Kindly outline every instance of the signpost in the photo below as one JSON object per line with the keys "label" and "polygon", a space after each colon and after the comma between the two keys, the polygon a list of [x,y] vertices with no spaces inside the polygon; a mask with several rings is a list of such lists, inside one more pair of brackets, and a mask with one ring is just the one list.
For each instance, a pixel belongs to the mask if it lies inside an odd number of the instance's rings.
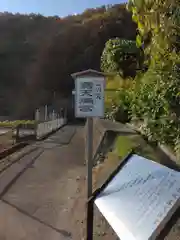
{"label": "signpost", "polygon": [[[93,117],[104,117],[104,96],[105,78],[103,73],[92,70],[87,70],[79,73],[72,74],[72,76],[75,80],[75,91],[73,91],[75,95],[75,116],[78,118],[87,118],[87,123],[86,144],[86,150],[87,172],[87,201],[92,195],[92,179],[93,157]],[[93,203],[88,201],[87,212],[87,240],[92,240],[93,224]]]}

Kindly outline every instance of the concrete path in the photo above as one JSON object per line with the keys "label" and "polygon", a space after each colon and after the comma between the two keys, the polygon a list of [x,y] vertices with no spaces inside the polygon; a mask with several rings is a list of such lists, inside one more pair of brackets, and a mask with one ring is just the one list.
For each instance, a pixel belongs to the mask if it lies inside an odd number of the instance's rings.
{"label": "concrete path", "polygon": [[[82,127],[66,126],[60,130],[55,134],[44,141],[35,143],[37,150],[30,154],[24,157],[17,163],[4,173],[0,175],[0,182],[4,183],[8,182],[7,186],[2,185],[2,190],[0,193],[0,240],[58,240],[81,239],[74,237],[79,230],[74,227],[74,223],[72,213],[75,207],[76,197],[79,187],[79,176],[85,176],[84,155],[84,144],[82,131]],[[21,166],[22,170],[15,174]]]}

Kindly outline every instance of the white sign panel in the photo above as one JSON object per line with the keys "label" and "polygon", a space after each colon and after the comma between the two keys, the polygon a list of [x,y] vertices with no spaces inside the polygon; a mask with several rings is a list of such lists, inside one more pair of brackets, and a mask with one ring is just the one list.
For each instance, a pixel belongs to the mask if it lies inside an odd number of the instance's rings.
{"label": "white sign panel", "polygon": [[76,117],[84,117],[82,118],[91,117],[103,117],[104,115],[104,78],[102,77],[91,77],[87,78],[83,77],[78,77],[75,82],[75,113]]}
{"label": "white sign panel", "polygon": [[158,235],[173,214],[180,206],[180,173],[137,155],[133,155],[126,164],[97,198],[95,203],[121,240],[154,240]]}

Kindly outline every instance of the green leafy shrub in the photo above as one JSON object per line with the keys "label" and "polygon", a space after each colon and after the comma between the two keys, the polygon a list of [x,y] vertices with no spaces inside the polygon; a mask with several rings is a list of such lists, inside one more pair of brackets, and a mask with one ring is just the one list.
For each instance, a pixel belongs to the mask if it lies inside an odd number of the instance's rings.
{"label": "green leafy shrub", "polygon": [[[179,32],[180,22],[180,2],[177,0],[151,1],[139,0],[129,0],[128,9],[132,12],[133,20],[137,23],[138,29],[138,34],[136,40],[136,46],[144,50],[144,65],[139,65],[141,68],[141,72],[137,72],[132,85],[129,89],[123,87],[119,89],[118,96],[116,93],[116,102],[112,106],[112,110],[111,112],[113,119],[118,120],[120,119],[118,115],[122,110],[129,114],[127,120],[137,121],[141,127],[141,132],[147,136],[151,140],[167,144],[173,148],[180,158],[180,36]],[[103,67],[110,71],[113,70],[118,72],[118,69],[122,69],[123,64],[120,62],[127,63],[122,56],[126,56],[126,50],[128,55],[128,48],[124,47],[123,43],[117,39],[115,40],[110,40],[106,46],[103,57]]]}
{"label": "green leafy shrub", "polygon": [[180,110],[179,112],[180,100],[179,96],[180,88],[180,70],[179,65],[180,61],[179,54],[179,33],[180,19],[179,14],[180,4],[178,0],[152,1],[134,1],[130,0],[128,6],[133,15],[133,20],[137,23],[139,32],[137,39],[137,46],[143,46],[148,69],[147,72],[136,78],[136,86],[133,93],[131,108],[131,118],[142,122],[141,127],[141,131],[150,139],[165,143],[173,147],[177,153],[180,149],[179,145],[180,139]]}
{"label": "green leafy shrub", "polygon": [[118,101],[114,102],[113,103],[109,108],[106,108],[106,118],[117,121],[124,122],[128,122],[130,119],[130,113],[129,115],[131,108],[131,96],[130,92],[126,89],[122,89],[124,88],[120,89],[119,88],[117,95]]}
{"label": "green leafy shrub", "polygon": [[133,86],[133,81],[131,78],[125,79],[115,74],[114,78],[107,79],[107,83],[105,96],[106,116],[106,118],[113,120],[122,122],[126,122],[130,120],[129,117],[130,117],[129,113],[131,101],[131,89]]}
{"label": "green leafy shrub", "polygon": [[118,38],[112,39],[111,39],[107,42],[101,57],[101,69],[106,72],[118,73],[119,74],[123,77],[133,77],[136,75],[136,71],[138,64],[140,60],[140,51],[141,50],[136,47],[136,42],[131,40],[128,40]]}
{"label": "green leafy shrub", "polygon": [[176,73],[171,75],[167,72],[152,70],[151,68],[144,76],[141,80],[141,84],[138,84],[138,88],[134,91],[134,95],[132,100],[131,109],[131,114],[133,119],[138,119],[141,121],[143,121],[142,128],[143,133],[148,136],[149,139],[158,141],[172,145],[174,145],[176,138],[180,136],[180,124],[179,120],[178,113],[173,107],[179,105],[180,97],[179,99],[178,93],[180,89],[180,82],[179,78]]}

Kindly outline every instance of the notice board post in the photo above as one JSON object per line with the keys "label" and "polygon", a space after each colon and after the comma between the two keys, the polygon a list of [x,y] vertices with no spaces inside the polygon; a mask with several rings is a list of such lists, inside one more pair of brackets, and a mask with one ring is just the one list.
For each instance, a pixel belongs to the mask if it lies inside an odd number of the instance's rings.
{"label": "notice board post", "polygon": [[87,165],[87,216],[86,239],[91,240],[93,239],[93,202],[88,200],[91,198],[93,189],[92,183],[93,155],[93,117],[104,117],[104,97],[105,79],[105,75],[102,73],[91,69],[89,70],[71,74],[75,81],[75,91],[72,92],[75,94],[75,118],[87,118],[86,147],[86,155],[85,157]]}
{"label": "notice board post", "polygon": [[87,125],[86,144],[86,149],[87,171],[87,212],[86,216],[87,218],[86,222],[87,240],[92,240],[93,238],[93,206],[94,204],[89,202],[88,200],[92,195],[93,188],[92,185],[92,178],[93,160],[93,119],[92,117],[88,117],[87,120]]}

